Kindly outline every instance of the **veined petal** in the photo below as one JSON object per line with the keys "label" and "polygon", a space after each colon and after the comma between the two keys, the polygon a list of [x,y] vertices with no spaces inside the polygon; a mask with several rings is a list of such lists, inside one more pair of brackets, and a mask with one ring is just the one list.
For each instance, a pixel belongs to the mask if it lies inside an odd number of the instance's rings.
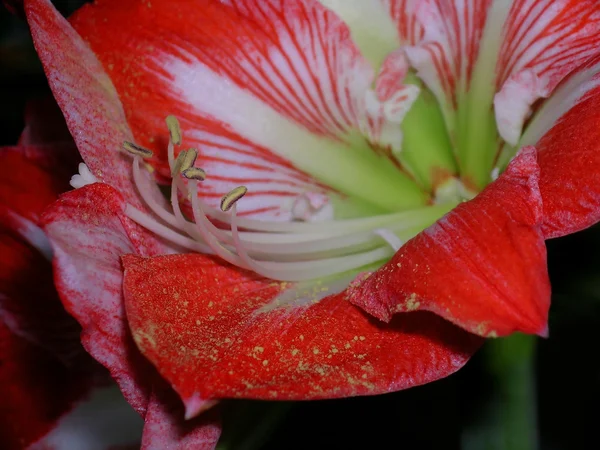
{"label": "veined petal", "polygon": [[[53,93],[64,114],[67,124],[80,152],[86,163],[98,180],[112,184],[134,207],[145,208],[139,198],[132,182],[129,157],[120,152],[123,141],[133,140],[118,96],[110,79],[105,72],[101,64],[88,46],[51,4],[49,0],[28,0],[24,2],[27,18],[35,46],[44,66]],[[158,248],[156,240],[148,236],[147,246]],[[157,188],[155,195],[160,195]]]}
{"label": "veined petal", "polygon": [[393,16],[391,11],[404,14],[403,6],[396,7],[394,0],[364,0],[360,1],[348,0],[319,0],[322,4],[336,13],[348,26],[354,41],[364,57],[370,61],[374,69],[378,69],[383,63],[388,54],[397,49],[401,43]]}
{"label": "veined petal", "polygon": [[543,223],[542,200],[538,186],[540,174],[534,147],[524,148],[499,179],[472,200],[462,204],[403,246],[391,261],[350,290],[350,300],[378,318],[388,321],[394,313],[418,310],[432,311],[467,330],[482,336],[504,336],[516,331],[546,335],[548,310],[550,302],[550,288],[546,265],[546,251],[541,228]]}
{"label": "veined petal", "polygon": [[[600,43],[600,4],[594,0],[514,0],[503,33],[497,68],[497,87],[499,91],[495,99],[496,114],[500,135],[511,145],[517,145],[524,123],[528,119],[533,103],[541,98],[547,97],[571,71],[593,56],[597,54]],[[515,79],[521,87],[518,91],[514,89]]]}
{"label": "veined petal", "polygon": [[[425,201],[417,186],[387,157],[374,152],[358,132],[370,127],[366,98],[374,78],[374,71],[355,47],[343,22],[315,0],[304,0],[283,5],[282,0],[226,2],[230,7],[214,1],[180,2],[155,1],[149,9],[147,3],[135,0],[120,2],[118,8],[111,7],[116,0],[105,1],[82,8],[71,20],[110,71],[138,141],[155,150],[164,147],[164,116],[167,111],[180,118],[184,132],[184,146],[199,147],[199,161],[209,176],[202,186],[214,207],[217,202],[215,192],[223,193],[223,184],[236,181],[247,186],[250,193],[261,192],[269,208],[288,208],[287,203],[301,191],[322,190],[315,179],[329,187],[371,202],[384,203],[387,210],[420,205]],[[266,187],[273,179],[277,181],[269,193]],[[251,204],[245,213],[256,212],[256,206]],[[270,209],[272,217],[281,212]],[[140,92],[149,93],[140,99]]]}
{"label": "veined petal", "polygon": [[158,257],[147,259],[131,256],[124,257],[125,272],[124,289],[128,315],[136,343],[181,396],[189,411],[199,401],[223,398],[304,399],[330,398],[383,393],[410,387],[449,375],[463,365],[482,341],[427,313],[417,313],[388,325],[377,324],[338,294],[314,301],[310,297],[294,302],[275,303],[277,296],[287,284],[273,283],[220,264],[205,256],[191,254]]}
{"label": "veined petal", "polygon": [[[457,107],[459,93],[468,89],[479,52],[479,47],[487,17],[488,10],[492,0],[460,0],[451,2],[442,0],[425,0],[418,2],[408,2],[410,15],[397,13],[399,32],[411,39],[418,39],[407,43],[411,46],[406,49],[411,65],[417,69],[419,75],[436,95],[447,115],[447,119],[452,125],[448,110]],[[398,8],[398,4],[408,3],[404,0],[390,1],[391,8]],[[410,27],[409,30],[414,32],[408,33],[406,27],[408,23]]]}
{"label": "veined petal", "polygon": [[600,81],[597,74],[585,86],[596,85],[593,89],[585,93],[579,100],[541,139],[537,145],[539,152],[539,162],[542,172],[540,179],[540,187],[544,208],[544,223],[543,230],[545,238],[560,237],[586,228],[600,221],[600,175],[597,168],[600,163],[600,132],[598,125],[600,118]]}

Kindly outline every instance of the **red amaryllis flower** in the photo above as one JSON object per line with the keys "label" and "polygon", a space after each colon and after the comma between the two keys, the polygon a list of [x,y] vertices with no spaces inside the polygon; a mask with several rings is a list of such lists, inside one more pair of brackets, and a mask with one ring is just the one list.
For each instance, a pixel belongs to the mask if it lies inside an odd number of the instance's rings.
{"label": "red amaryllis flower", "polygon": [[[83,343],[91,354],[110,369],[131,403],[151,421],[158,416],[138,351],[148,358],[182,398],[189,419],[221,398],[314,399],[388,392],[435,380],[460,368],[482,341],[478,336],[502,336],[517,331],[546,335],[549,292],[544,239],[574,232],[596,222],[600,214],[595,171],[597,79],[600,8],[594,1],[392,0],[351,1],[283,0],[98,1],[81,9],[68,23],[44,0],[26,0],[24,9],[51,85],[87,166],[72,180],[76,190],[62,197],[44,217],[54,247],[57,283],[63,302],[84,327]],[[170,186],[167,204],[156,182]]]}
{"label": "red amaryllis flower", "polygon": [[0,398],[0,447],[7,450],[30,448],[59,449],[76,447],[101,450],[138,443],[141,429],[139,419],[124,400],[115,385],[111,386],[106,371],[85,353],[79,341],[80,326],[64,310],[55,290],[52,275],[50,245],[40,227],[40,219],[43,209],[69,188],[69,171],[77,167],[77,152],[56,105],[48,101],[32,103],[27,114],[27,125],[17,146],[0,148]]}

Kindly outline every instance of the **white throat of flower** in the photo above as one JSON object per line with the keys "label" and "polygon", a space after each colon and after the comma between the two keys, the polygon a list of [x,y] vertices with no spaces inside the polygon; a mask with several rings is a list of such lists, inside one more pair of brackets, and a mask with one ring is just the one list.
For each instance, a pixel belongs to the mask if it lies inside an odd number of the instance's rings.
{"label": "white throat of flower", "polygon": [[[248,191],[244,186],[236,187],[222,198],[220,210],[209,205],[198,195],[198,185],[208,177],[204,170],[195,166],[198,153],[195,149],[182,150],[175,159],[175,147],[181,144],[181,132],[177,119],[173,115],[166,118],[169,131],[168,159],[172,177],[170,206],[153,197],[148,177],[143,176],[144,159],[154,156],[151,151],[129,142],[124,143],[123,148],[133,159],[133,178],[140,195],[153,215],[148,214],[128,204],[125,211],[128,217],[156,235],[186,250],[217,256],[228,263],[273,280],[294,282],[311,280],[351,273],[378,266],[387,261],[402,244],[454,207],[455,203],[428,206],[413,210],[364,218],[310,222],[269,222],[238,216],[236,205]],[[77,188],[97,181],[85,165],[80,165],[80,173],[72,178],[72,186]],[[185,217],[181,209],[180,198],[188,199],[191,203],[192,221]],[[304,203],[310,199],[298,199],[298,218],[310,205]],[[213,221],[229,225],[230,229],[218,228]],[[330,210],[323,213],[330,216]]]}

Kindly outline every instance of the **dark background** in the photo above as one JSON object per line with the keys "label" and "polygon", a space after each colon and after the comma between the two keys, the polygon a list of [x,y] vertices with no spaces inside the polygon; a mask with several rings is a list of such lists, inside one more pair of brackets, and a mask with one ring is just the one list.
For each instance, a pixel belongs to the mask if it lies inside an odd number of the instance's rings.
{"label": "dark background", "polygon": [[[548,242],[548,258],[554,294],[550,320],[550,339],[538,341],[536,365],[539,427],[541,446],[544,450],[600,448],[598,434],[600,391],[600,344],[600,228],[596,227],[575,235]],[[491,377],[485,372],[481,351],[458,373],[442,381],[385,396],[293,404],[261,448],[266,450],[304,448],[321,449],[348,448],[459,449],[464,430],[476,431],[485,426],[479,423],[486,405],[498,392]],[[29,99],[46,96],[49,92],[42,69],[33,49],[26,24],[0,5],[0,146],[15,144],[22,127],[24,105]],[[55,4],[66,15],[84,2],[79,0],[55,0]]]}

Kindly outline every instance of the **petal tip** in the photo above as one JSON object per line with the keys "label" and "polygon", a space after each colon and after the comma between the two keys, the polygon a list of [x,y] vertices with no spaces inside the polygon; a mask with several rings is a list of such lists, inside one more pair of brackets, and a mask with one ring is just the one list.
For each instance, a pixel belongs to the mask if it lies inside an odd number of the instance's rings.
{"label": "petal tip", "polygon": [[184,417],[186,421],[194,418],[200,414],[208,410],[217,404],[219,400],[211,399],[203,399],[198,393],[194,393],[193,395],[184,401],[185,407],[185,413]]}

